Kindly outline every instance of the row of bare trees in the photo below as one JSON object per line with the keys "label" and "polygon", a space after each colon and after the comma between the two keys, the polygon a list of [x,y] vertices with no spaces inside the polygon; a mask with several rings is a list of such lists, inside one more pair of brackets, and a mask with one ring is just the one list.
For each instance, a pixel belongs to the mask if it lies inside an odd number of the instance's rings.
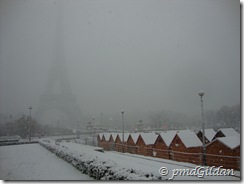
{"label": "row of bare trees", "polygon": [[[154,127],[164,129],[172,129],[176,128],[180,129],[191,128],[199,128],[201,125],[201,116],[188,116],[182,113],[178,113],[171,111],[162,111],[160,112],[154,113],[150,115],[150,119],[152,127]],[[205,119],[206,127],[209,128],[213,128],[215,129],[231,127],[237,129],[240,127],[241,117],[241,111],[240,104],[232,106],[223,106],[218,110],[209,110],[205,112]]]}
{"label": "row of bare trees", "polygon": [[[5,123],[6,124],[0,124],[0,136],[19,136],[24,139],[28,137],[29,133],[30,117],[28,116],[22,115],[21,117],[14,121],[10,121]],[[64,128],[51,126],[52,125],[44,125],[37,123],[37,121],[36,120],[32,118],[31,121],[31,136],[34,137],[40,137],[48,135],[67,134],[72,134],[72,131]]]}
{"label": "row of bare trees", "polygon": [[207,111],[205,114],[206,122],[208,126],[213,128],[216,129],[223,128],[227,127],[238,128],[240,127],[241,117],[241,109],[240,104],[229,107],[230,106],[223,106],[217,111]]}

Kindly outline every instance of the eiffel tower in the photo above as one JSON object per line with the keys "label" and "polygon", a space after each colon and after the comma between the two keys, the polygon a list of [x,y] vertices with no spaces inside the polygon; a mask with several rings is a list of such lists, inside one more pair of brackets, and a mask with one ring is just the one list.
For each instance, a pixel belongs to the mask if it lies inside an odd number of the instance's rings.
{"label": "eiffel tower", "polygon": [[[57,18],[55,34],[54,43],[54,50],[52,64],[48,74],[48,79],[46,89],[43,95],[40,96],[39,101],[39,105],[36,112],[35,117],[38,121],[42,123],[43,115],[48,111],[52,110],[56,110],[64,114],[68,117],[69,124],[66,124],[66,126],[73,125],[76,121],[81,119],[81,111],[79,106],[76,100],[76,96],[72,92],[69,82],[65,65],[64,45],[63,22],[63,4],[56,3],[57,7]],[[44,122],[45,124],[49,124],[49,122]]]}

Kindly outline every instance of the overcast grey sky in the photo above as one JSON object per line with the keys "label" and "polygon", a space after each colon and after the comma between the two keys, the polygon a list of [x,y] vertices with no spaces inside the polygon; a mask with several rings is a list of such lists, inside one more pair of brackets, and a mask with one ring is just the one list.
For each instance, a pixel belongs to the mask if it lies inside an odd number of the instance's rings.
{"label": "overcast grey sky", "polygon": [[[173,110],[179,112],[196,113],[200,112],[200,100],[198,93],[202,88],[205,92],[204,101],[205,109],[218,109],[223,105],[234,105],[240,102],[240,2],[236,0],[88,0],[78,1],[68,0],[64,2],[64,36],[66,65],[71,86],[83,113],[89,114],[119,112],[122,108],[129,112],[135,111],[144,112],[155,110]],[[0,0],[0,113],[28,113],[29,104],[33,106],[33,111],[37,108],[40,95],[44,93],[47,82],[47,75],[52,61],[55,30],[56,2],[49,0]]]}

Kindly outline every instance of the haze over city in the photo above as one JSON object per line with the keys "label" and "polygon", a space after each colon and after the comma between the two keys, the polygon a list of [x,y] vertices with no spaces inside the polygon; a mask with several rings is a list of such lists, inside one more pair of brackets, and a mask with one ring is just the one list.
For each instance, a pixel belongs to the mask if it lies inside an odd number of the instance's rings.
{"label": "haze over city", "polygon": [[[236,12],[239,6],[239,2],[226,0],[204,1],[187,0],[181,1],[174,0],[152,1],[143,0],[137,1],[115,1],[111,0],[97,1],[68,1],[63,1],[63,31],[62,29],[64,48],[64,59],[71,88],[83,115],[100,117],[100,113],[109,114],[120,113],[122,108],[127,113],[137,113],[142,114],[155,111],[167,110],[189,114],[200,115],[200,99],[197,93],[202,89],[205,93],[204,100],[205,110],[219,110],[223,105],[232,106],[240,103],[240,13]],[[57,1],[14,1],[1,0],[0,5],[0,110],[1,114],[28,114],[28,107],[32,105],[34,113],[38,106],[40,97],[46,89],[51,64],[54,59],[53,54],[54,50],[56,30]]]}

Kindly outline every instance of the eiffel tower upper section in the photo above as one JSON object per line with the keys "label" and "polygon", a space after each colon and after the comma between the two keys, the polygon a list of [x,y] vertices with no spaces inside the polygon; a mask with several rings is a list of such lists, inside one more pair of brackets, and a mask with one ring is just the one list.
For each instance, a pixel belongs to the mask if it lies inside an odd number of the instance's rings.
{"label": "eiffel tower upper section", "polygon": [[64,31],[63,22],[63,2],[61,1],[56,2],[57,10],[54,42],[53,57],[51,67],[48,73],[48,79],[46,89],[44,93],[39,100],[39,107],[37,108],[36,117],[37,120],[40,120],[43,115],[45,111],[55,109],[67,114],[71,123],[73,123],[80,119],[80,114],[81,112],[75,96],[72,92],[70,84],[68,79],[67,70],[65,64],[65,52],[64,36],[63,29]]}
{"label": "eiffel tower upper section", "polygon": [[[58,1],[60,2],[56,3],[57,7],[56,23],[55,32],[54,42],[53,57],[51,68],[49,71],[48,78],[49,76],[45,94],[52,94],[56,93],[63,94],[72,94],[71,87],[68,80],[67,71],[65,64],[65,59],[64,36],[63,29],[64,31],[63,22],[63,5],[62,1]],[[55,89],[55,87],[57,88],[59,89]]]}

